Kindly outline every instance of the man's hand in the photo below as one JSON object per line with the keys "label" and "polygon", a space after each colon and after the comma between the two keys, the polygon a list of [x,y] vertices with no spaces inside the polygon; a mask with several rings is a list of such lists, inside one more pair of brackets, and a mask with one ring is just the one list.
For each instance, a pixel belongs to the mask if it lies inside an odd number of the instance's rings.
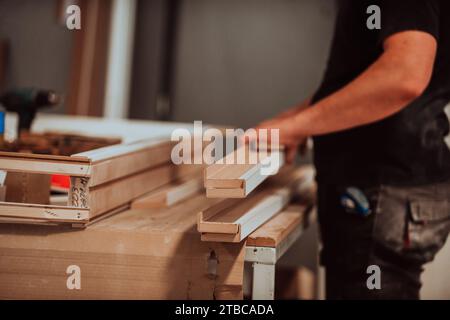
{"label": "man's hand", "polygon": [[[255,128],[258,132],[258,138],[259,136],[259,129],[266,129],[268,130],[273,129],[279,129],[280,138],[279,143],[286,148],[286,159],[287,163],[292,163],[294,160],[300,146],[305,145],[307,141],[307,137],[298,136],[296,133],[297,131],[293,125],[294,123],[288,118],[279,119],[279,118],[269,120],[265,121],[260,124]],[[270,135],[268,135],[268,139],[270,139]]]}

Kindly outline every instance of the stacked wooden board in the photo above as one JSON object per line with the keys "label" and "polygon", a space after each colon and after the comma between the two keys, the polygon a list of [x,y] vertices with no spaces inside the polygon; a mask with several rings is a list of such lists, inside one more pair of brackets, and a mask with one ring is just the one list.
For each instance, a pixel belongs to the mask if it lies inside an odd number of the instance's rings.
{"label": "stacked wooden board", "polygon": [[[70,157],[7,153],[0,154],[0,167],[9,171],[30,174],[67,174],[72,177],[68,206],[0,202],[0,216],[3,222],[15,222],[0,224],[0,298],[63,299],[242,299],[244,244],[211,244],[202,242],[196,229],[197,213],[217,203],[221,199],[207,199],[202,193],[202,165],[173,165],[170,160],[172,144],[166,140],[148,140],[118,145],[77,154]],[[68,283],[73,265],[81,269],[81,290],[70,290]],[[73,226],[89,227],[73,230]],[[76,212],[81,212],[80,216],[75,216]]]}
{"label": "stacked wooden board", "polygon": [[[311,166],[293,167],[284,167],[276,174],[268,179],[268,175],[262,175],[260,171],[261,167],[261,162],[254,164],[228,164],[224,163],[211,165],[205,169],[205,184],[207,196],[211,198],[228,198],[209,208],[199,213],[197,226],[203,241],[222,242],[240,242],[259,227],[285,208],[296,194],[300,193],[309,195],[314,187],[314,171]],[[278,169],[283,165],[284,161],[280,160]],[[233,154],[226,157],[237,157]],[[279,159],[283,159],[282,151]]]}
{"label": "stacked wooden board", "polygon": [[60,156],[4,152],[0,152],[0,170],[33,174],[56,174],[67,175],[71,177],[71,186],[67,206],[27,203],[0,202],[0,222],[15,222],[47,224],[64,223],[71,223],[77,226],[83,225],[98,217],[130,204],[133,200],[175,180],[200,172],[199,166],[189,165],[176,166],[170,162],[170,155],[173,143],[164,138],[148,140],[110,146],[69,156]]}
{"label": "stacked wooden board", "polygon": [[257,150],[245,146],[229,154],[223,159],[216,163],[207,167],[205,171],[205,184],[207,198],[244,198],[250,194],[253,190],[270,176],[276,173],[284,164],[284,152],[279,150],[267,151],[263,153]]}
{"label": "stacked wooden board", "polygon": [[201,191],[203,187],[203,181],[201,175],[197,172],[193,174],[183,177],[140,197],[132,202],[131,208],[134,209],[160,208],[169,207],[176,204]]}
{"label": "stacked wooden board", "polygon": [[[68,205],[57,205],[30,203],[0,203],[0,221],[17,223],[0,224],[0,298],[73,299],[242,299],[244,253],[244,239],[252,229],[269,222],[289,204],[298,181],[277,183],[271,178],[257,176],[254,164],[239,168],[238,185],[233,182],[232,187],[221,187],[237,176],[213,177],[218,183],[210,189],[226,189],[241,199],[208,198],[201,194],[203,167],[190,165],[174,166],[170,161],[171,143],[164,139],[153,139],[127,143],[67,156],[47,156],[43,155],[0,153],[0,168],[10,172],[32,174],[64,174],[72,177]],[[78,266],[81,271],[81,290],[70,290],[68,284],[70,266]],[[198,212],[207,213],[201,227],[213,228],[213,232],[198,233]],[[226,174],[230,167],[225,163],[222,174]],[[74,231],[73,226],[90,227]],[[217,221],[221,228],[212,227]],[[207,239],[218,235],[223,238]]]}
{"label": "stacked wooden board", "polygon": [[[243,292],[244,248],[243,243],[210,243],[202,242],[196,229],[196,221],[198,212],[221,201],[217,199],[208,199],[199,192],[185,201],[167,208],[139,209],[126,210],[92,224],[86,229],[73,229],[66,225],[50,226],[40,226],[20,224],[0,224],[0,299],[242,299]],[[77,266],[80,271],[80,289],[73,288],[73,271]]]}

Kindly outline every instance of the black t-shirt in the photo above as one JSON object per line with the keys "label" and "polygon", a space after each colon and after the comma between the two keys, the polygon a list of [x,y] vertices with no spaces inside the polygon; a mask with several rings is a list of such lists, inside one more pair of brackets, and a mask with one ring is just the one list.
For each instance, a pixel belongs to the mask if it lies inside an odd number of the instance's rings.
{"label": "black t-shirt", "polygon": [[[438,50],[431,81],[428,87],[422,95],[398,113],[383,120],[372,124],[314,138],[314,155],[318,181],[324,183],[351,183],[362,185],[390,184],[395,185],[417,185],[437,182],[450,179],[450,153],[444,139],[449,130],[448,120],[443,109],[450,100],[450,17],[450,0],[382,0],[378,1],[349,0],[340,2],[334,37],[326,72],[322,84],[313,98],[314,103],[346,85],[360,74],[382,54],[384,40],[393,34],[408,30],[419,30],[429,33],[438,40]],[[367,19],[370,15],[366,13],[367,7],[375,3],[381,8],[381,29],[368,30],[366,23]]]}

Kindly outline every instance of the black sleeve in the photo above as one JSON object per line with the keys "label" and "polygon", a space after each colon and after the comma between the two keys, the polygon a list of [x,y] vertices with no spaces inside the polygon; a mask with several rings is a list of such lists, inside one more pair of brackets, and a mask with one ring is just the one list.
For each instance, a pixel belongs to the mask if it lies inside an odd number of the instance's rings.
{"label": "black sleeve", "polygon": [[438,40],[439,38],[439,28],[440,0],[380,0],[381,18],[381,28],[378,40],[381,45],[389,36],[399,32],[415,30],[429,33]]}

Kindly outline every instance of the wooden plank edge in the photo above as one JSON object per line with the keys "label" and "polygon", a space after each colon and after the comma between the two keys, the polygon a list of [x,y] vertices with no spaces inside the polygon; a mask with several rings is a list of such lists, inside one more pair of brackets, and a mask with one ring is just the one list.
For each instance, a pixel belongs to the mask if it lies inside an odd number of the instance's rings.
{"label": "wooden plank edge", "polygon": [[206,191],[206,197],[209,198],[234,198],[241,199],[246,197],[246,195],[244,189],[240,188],[225,189],[219,188],[207,188]]}
{"label": "wooden plank edge", "polygon": [[289,198],[280,197],[282,198],[275,198],[271,199],[272,203],[266,203],[262,211],[250,218],[245,221],[240,223],[240,227],[241,239],[245,238],[270,219],[277,214],[282,211],[289,202]]}
{"label": "wooden plank edge", "polygon": [[126,204],[117,208],[100,215],[95,217],[91,219],[85,223],[72,223],[72,228],[86,228],[96,223],[115,215],[130,209],[130,205]]}
{"label": "wooden plank edge", "polygon": [[52,160],[38,159],[34,160],[21,158],[6,158],[0,157],[0,170],[3,170],[13,172],[22,172],[44,174],[57,174],[73,176],[88,177],[91,175],[91,164],[84,162],[56,161]]}
{"label": "wooden plank edge", "polygon": [[179,185],[168,192],[166,198],[166,203],[167,207],[171,206],[183,201],[196,194],[202,190],[202,181],[201,177],[196,177]]}
{"label": "wooden plank edge", "polygon": [[[197,222],[197,230],[200,232],[207,232],[201,230],[216,230],[218,226],[215,222],[209,222],[206,220],[210,219],[221,212],[237,204],[239,202],[234,199],[226,199],[228,200],[221,201],[202,211],[198,213]],[[239,233],[239,227],[240,226],[236,225],[226,229],[229,230],[229,233]]]}
{"label": "wooden plank edge", "polygon": [[146,194],[138,198],[131,203],[131,209],[138,209],[161,208],[172,206],[186,199],[202,190],[202,178],[194,174],[194,176],[186,179],[179,179],[176,181],[172,182]]}
{"label": "wooden plank edge", "polygon": [[156,138],[150,139],[141,140],[129,143],[118,144],[104,147],[80,153],[72,155],[71,157],[81,157],[90,159],[93,162],[102,161],[125,155],[134,152],[139,152],[150,148],[154,148],[158,146],[162,146],[168,144],[173,144],[173,142],[165,138]]}
{"label": "wooden plank edge", "polygon": [[[305,224],[305,216],[307,213],[307,206],[288,206],[288,207],[276,214],[248,236],[246,244],[249,246],[270,247],[275,248],[278,243],[284,239],[275,239],[270,236],[259,236],[258,233],[263,233],[264,228],[270,228],[273,223],[277,222],[277,218],[278,219],[287,214],[295,216],[286,227],[282,230],[281,235],[282,237],[287,235],[293,231],[296,228],[302,224]],[[294,213],[294,209],[299,211]]]}
{"label": "wooden plank edge", "polygon": [[21,220],[24,219],[36,219],[45,221],[74,223],[79,222],[88,221],[90,212],[88,208],[82,208],[50,205],[28,204],[5,202],[0,202],[0,208],[1,210],[0,217],[5,218],[12,218]]}
{"label": "wooden plank edge", "polygon": [[231,234],[238,234],[240,230],[240,226],[238,224],[232,223],[226,224],[218,222],[208,222],[204,221],[198,224],[198,231],[202,233],[210,233]]}
{"label": "wooden plank edge", "polygon": [[230,234],[210,233],[202,233],[201,236],[201,241],[206,242],[219,242],[234,243],[238,243],[242,241],[240,234],[234,234],[236,235]]}
{"label": "wooden plank edge", "polygon": [[204,187],[207,188],[231,188],[229,189],[236,188],[242,188],[244,184],[244,180],[242,179],[226,179],[210,178],[206,178],[204,182]]}
{"label": "wooden plank edge", "polygon": [[22,158],[33,160],[48,160],[68,162],[81,162],[90,163],[90,159],[86,157],[82,156],[73,156],[51,155],[31,153],[15,152],[0,151],[0,157],[12,158],[17,159]]}

